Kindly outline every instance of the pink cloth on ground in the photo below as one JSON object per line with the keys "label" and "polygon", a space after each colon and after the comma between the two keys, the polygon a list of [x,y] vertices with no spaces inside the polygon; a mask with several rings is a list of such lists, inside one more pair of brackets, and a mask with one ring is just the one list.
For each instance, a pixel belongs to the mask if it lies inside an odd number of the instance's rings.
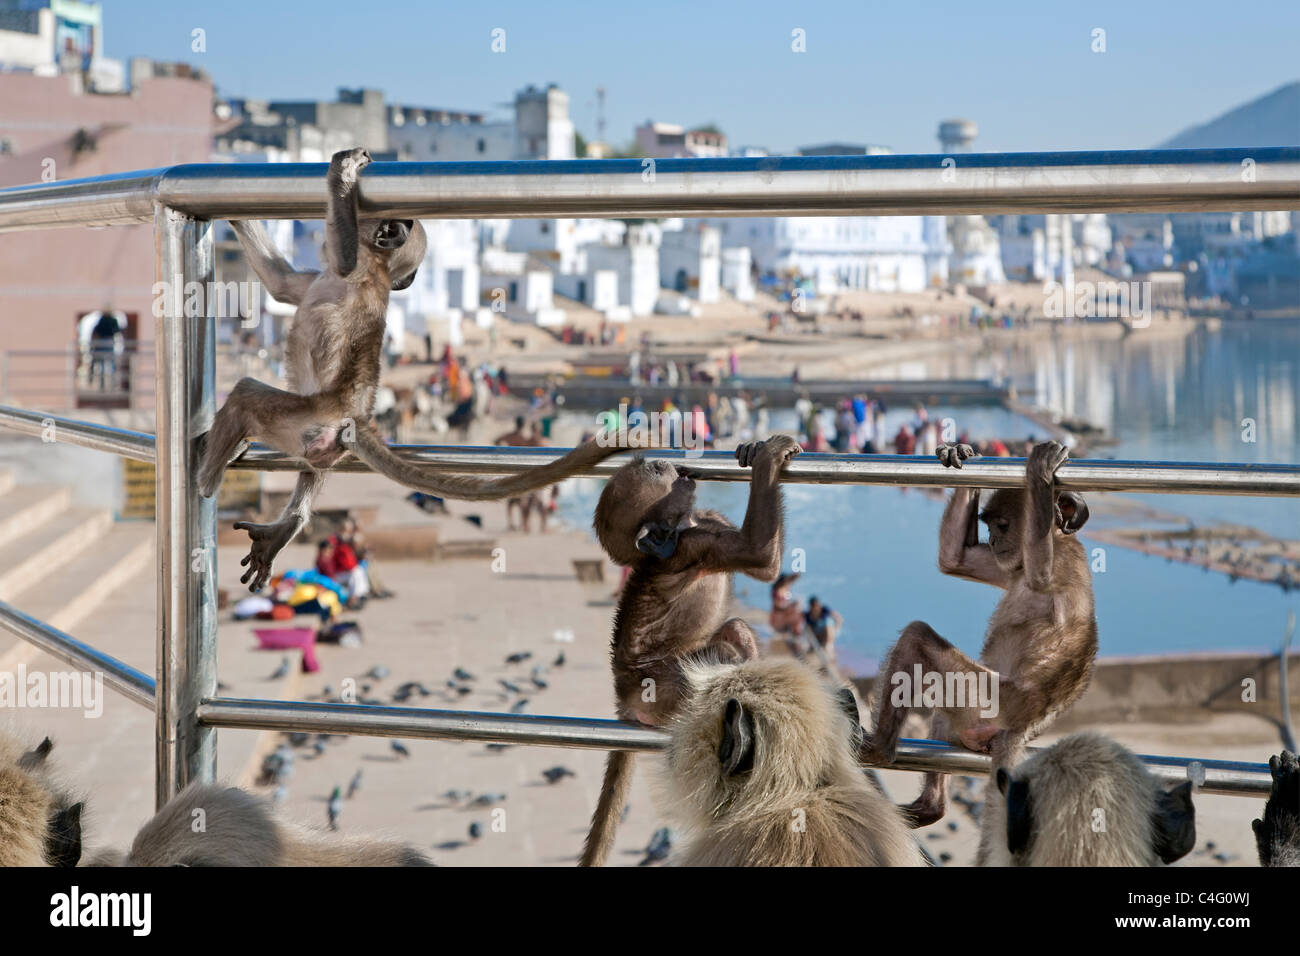
{"label": "pink cloth on ground", "polygon": [[320,669],[315,654],[316,630],[308,628],[276,628],[274,629],[254,629],[260,648],[270,650],[280,650],[292,648],[301,648],[303,653],[302,660],[303,670],[308,673],[313,673]]}

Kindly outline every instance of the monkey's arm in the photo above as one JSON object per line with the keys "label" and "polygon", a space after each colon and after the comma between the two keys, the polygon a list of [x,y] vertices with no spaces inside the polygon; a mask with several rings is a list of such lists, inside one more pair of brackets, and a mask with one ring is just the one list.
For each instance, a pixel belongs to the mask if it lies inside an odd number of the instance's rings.
{"label": "monkey's arm", "polygon": [[339,151],[333,155],[327,175],[327,198],[325,254],[329,267],[340,277],[348,277],[357,268],[359,239],[357,217],[359,173],[371,160],[368,151],[359,147],[349,150]]}
{"label": "monkey's arm", "polygon": [[1045,442],[1034,447],[1027,459],[1024,504],[1024,533],[1021,545],[1026,584],[1034,591],[1045,592],[1052,588],[1054,552],[1053,529],[1056,523],[1056,507],[1055,472],[1068,456],[1067,450],[1057,442]]}
{"label": "monkey's arm", "polygon": [[270,295],[279,302],[299,306],[311,284],[320,273],[312,270],[299,271],[294,269],[275,246],[260,220],[232,220],[229,224],[239,240],[249,263]]}
{"label": "monkey's arm", "polygon": [[250,537],[250,552],[240,563],[248,568],[241,577],[241,583],[246,583],[253,592],[260,590],[270,579],[274,557],[295,538],[310,516],[312,501],[324,485],[325,472],[312,470],[301,472],[293,495],[279,518],[274,523],[260,524],[240,521],[234,524],[235,530],[246,530]]}
{"label": "monkey's arm", "polygon": [[[953,576],[1006,588],[1010,580],[998,565],[989,546],[979,542],[979,489],[955,488],[946,506],[940,527],[938,561],[941,572]],[[961,468],[964,460],[980,457],[971,446],[961,443],[943,443],[936,451],[936,457],[946,467]]]}
{"label": "monkey's arm", "polygon": [[669,565],[711,571],[739,571],[763,581],[774,581],[780,573],[783,549],[783,505],[778,476],[787,461],[799,453],[799,444],[790,436],[776,435],[764,441],[739,446],[736,454],[742,465],[752,465],[753,473],[747,509],[742,526],[738,529],[720,521],[707,521],[682,533],[677,550],[668,561]]}

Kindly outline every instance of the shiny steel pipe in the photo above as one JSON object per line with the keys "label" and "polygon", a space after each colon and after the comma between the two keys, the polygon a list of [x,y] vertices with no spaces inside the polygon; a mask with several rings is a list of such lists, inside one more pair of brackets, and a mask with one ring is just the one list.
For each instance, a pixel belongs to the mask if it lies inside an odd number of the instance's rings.
{"label": "shiny steel pipe", "polygon": [[[210,317],[186,317],[180,294],[164,295],[164,314],[156,324],[156,524],[158,561],[157,610],[156,804],[159,808],[192,781],[212,782],[216,771],[216,731],[197,722],[196,709],[200,701],[216,692],[217,625],[215,500],[200,497],[196,481],[198,437],[209,429],[215,410],[215,320]],[[207,290],[213,277],[213,225],[159,206],[155,227],[156,279],[174,290],[184,290],[192,281]]]}
{"label": "shiny steel pipe", "polygon": [[[218,698],[206,700],[199,707],[198,720],[206,726],[245,729],[506,743],[584,749],[644,751],[664,750],[669,740],[666,732],[612,720],[434,710],[401,707]],[[1268,765],[1162,756],[1140,756],[1151,772],[1163,780],[1181,781],[1196,773],[1201,792],[1240,796],[1267,796],[1272,785]],[[988,775],[992,767],[988,757],[932,740],[902,739],[893,765],[875,765],[885,769]]]}
{"label": "shiny steel pipe", "polygon": [[155,438],[150,434],[91,423],[18,407],[0,405],[0,426],[47,441],[70,444],[106,452],[152,465],[155,460]]}
{"label": "shiny steel pipe", "polygon": [[102,675],[107,686],[151,710],[155,707],[155,682],[153,678],[126,664],[15,608],[6,602],[0,601],[0,627],[56,658],[81,670]]}
{"label": "shiny steel pipe", "polygon": [[[1085,491],[1270,496],[1300,496],[1300,465],[1275,464],[1120,461],[1081,459],[1068,461],[1056,474],[1062,489]],[[928,456],[840,454],[801,454],[787,465],[780,478],[787,483],[893,485],[942,487],[1015,488],[1023,486],[1025,458],[983,458],[967,461],[961,469],[949,468]],[[406,460],[427,466],[430,473],[519,474],[562,457],[569,449],[512,447],[409,446],[393,446],[393,451]],[[648,450],[642,453],[648,458],[661,458],[687,466],[702,480],[747,482],[752,470],[740,467],[731,452]],[[267,471],[298,471],[302,463],[265,446],[255,445],[229,467]],[[628,458],[624,453],[582,471],[580,475],[608,477]],[[367,472],[369,467],[353,457],[335,465],[334,471]]]}
{"label": "shiny steel pipe", "polygon": [[[1253,149],[1150,150],[693,159],[529,161],[470,163],[374,163],[362,174],[360,202],[366,214],[399,217],[466,218],[940,215],[950,214],[1247,210],[1276,210],[1300,208],[1300,147]],[[66,225],[149,222],[155,201],[200,218],[323,218],[326,164],[186,164],[163,169],[0,190],[0,230]]]}

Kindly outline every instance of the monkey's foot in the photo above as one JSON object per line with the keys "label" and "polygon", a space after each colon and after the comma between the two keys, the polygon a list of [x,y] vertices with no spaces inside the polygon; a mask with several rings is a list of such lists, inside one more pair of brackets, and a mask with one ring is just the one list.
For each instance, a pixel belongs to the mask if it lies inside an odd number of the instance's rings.
{"label": "monkey's foot", "polygon": [[964,460],[981,457],[970,445],[959,443],[943,443],[936,450],[936,457],[946,467],[952,467],[961,468]]}
{"label": "monkey's foot", "polygon": [[761,459],[766,458],[778,468],[803,451],[795,438],[787,435],[774,435],[763,441],[748,442],[738,445],[735,451],[736,458],[742,467],[756,466]]}
{"label": "monkey's foot", "polygon": [[907,805],[900,805],[899,808],[910,828],[914,829],[928,826],[942,819],[946,811],[946,801],[941,797],[929,798],[924,792],[918,799]]}
{"label": "monkey's foot", "polygon": [[1031,449],[1026,463],[1027,473],[1040,479],[1049,485],[1053,484],[1056,472],[1068,459],[1068,449],[1056,441],[1049,441],[1036,445]]}
{"label": "monkey's foot", "polygon": [[247,531],[251,540],[250,552],[241,560],[241,566],[248,567],[241,577],[241,583],[247,584],[251,592],[260,591],[270,579],[273,561],[278,554],[296,535],[300,526],[296,520],[282,521],[265,524],[257,524],[243,521],[234,523],[234,529]]}
{"label": "monkey's foot", "polygon": [[338,151],[331,158],[331,172],[336,170],[343,184],[348,185],[355,184],[361,170],[371,163],[371,156],[363,146],[350,149]]}
{"label": "monkey's foot", "polygon": [[875,765],[888,765],[893,763],[897,755],[897,743],[887,744],[877,735],[863,733],[863,740],[859,751],[862,756],[863,761]]}

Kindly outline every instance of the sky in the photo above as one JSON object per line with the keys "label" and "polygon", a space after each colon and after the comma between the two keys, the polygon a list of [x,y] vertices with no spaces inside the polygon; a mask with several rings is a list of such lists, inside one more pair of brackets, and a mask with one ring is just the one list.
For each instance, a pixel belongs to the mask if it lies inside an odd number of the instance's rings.
{"label": "sky", "polygon": [[[1297,0],[1072,2],[787,2],[479,2],[236,0],[201,4],[105,0],[104,46],[107,56],[183,61],[208,69],[222,95],[275,99],[333,99],[338,86],[382,88],[390,102],[480,111],[503,117],[516,89],[555,82],[571,96],[571,115],[580,133],[596,139],[596,88],[606,88],[606,139],[619,147],[631,143],[634,127],[649,119],[692,126],[715,122],[735,145],[758,145],[777,153],[828,141],[881,144],[900,152],[935,152],[938,121],[953,117],[974,119],[979,125],[978,150],[999,151],[1148,147],[1300,77],[1300,4]],[[505,51],[493,52],[493,30],[504,30]],[[194,30],[204,30],[205,51],[192,51]],[[804,52],[793,52],[795,30],[803,31]],[[1097,30],[1104,31],[1104,52],[1095,52]]]}

